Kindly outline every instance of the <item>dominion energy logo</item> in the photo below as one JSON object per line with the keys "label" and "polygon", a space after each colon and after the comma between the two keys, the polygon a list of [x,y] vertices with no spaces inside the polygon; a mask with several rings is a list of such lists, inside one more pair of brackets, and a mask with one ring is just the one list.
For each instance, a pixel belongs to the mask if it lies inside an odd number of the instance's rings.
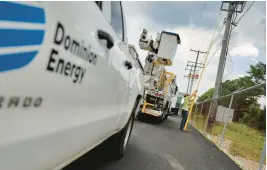
{"label": "dominion energy logo", "polygon": [[41,44],[42,44],[45,32],[44,28],[45,20],[45,13],[43,8],[39,7],[40,3],[38,3],[38,6],[30,2],[25,3],[13,2],[8,2],[0,1],[0,72],[4,72],[13,70],[21,68],[27,65],[34,59],[37,54]]}

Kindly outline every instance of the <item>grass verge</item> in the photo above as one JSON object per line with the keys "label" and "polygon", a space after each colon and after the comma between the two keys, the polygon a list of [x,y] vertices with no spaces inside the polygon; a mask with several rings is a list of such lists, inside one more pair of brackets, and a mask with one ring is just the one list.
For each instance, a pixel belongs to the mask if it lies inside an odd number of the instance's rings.
{"label": "grass verge", "polygon": [[[230,123],[232,124],[228,124],[226,129],[225,138],[232,141],[229,152],[234,156],[238,156],[246,159],[253,160],[257,162],[259,162],[264,143],[265,137],[265,133],[260,132],[244,124],[240,123]],[[200,130],[203,130],[204,124],[204,118],[202,117],[197,117],[194,119],[194,126]],[[224,124],[220,123],[217,123],[213,129],[213,130],[212,134],[218,136],[222,134]]]}

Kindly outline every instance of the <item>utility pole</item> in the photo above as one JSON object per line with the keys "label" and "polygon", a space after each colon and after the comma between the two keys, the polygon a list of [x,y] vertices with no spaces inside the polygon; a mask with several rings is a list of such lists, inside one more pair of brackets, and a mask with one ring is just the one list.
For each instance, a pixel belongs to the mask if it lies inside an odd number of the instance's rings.
{"label": "utility pole", "polygon": [[[186,93],[188,93],[190,82],[190,76],[185,76],[188,77],[188,81]],[[189,69],[186,68],[186,70],[190,70],[189,75],[193,74],[192,73],[192,67]]]}
{"label": "utility pole", "polygon": [[[191,90],[188,88],[191,88],[192,90],[193,78],[194,80],[196,76],[195,75],[198,70],[196,69],[199,68],[203,68],[204,65],[201,63],[197,63],[192,61],[188,61],[187,65],[185,70],[189,70],[190,72],[189,74],[184,76],[184,77],[188,77],[188,82],[187,89],[186,93],[191,93]],[[193,74],[192,75],[192,70],[195,73]],[[191,86],[190,84],[191,81]]]}
{"label": "utility pole", "polygon": [[[243,11],[245,4],[245,2],[243,1],[223,1],[221,6],[221,10],[223,11],[227,11],[228,12],[225,25],[225,30],[223,38],[221,54],[220,55],[219,65],[218,67],[216,79],[214,93],[212,97],[216,99],[212,102],[213,104],[211,111],[210,117],[208,119],[208,130],[212,130],[211,129],[214,123],[216,115],[218,103],[216,98],[218,97],[221,90],[221,86],[223,77],[226,59],[228,49],[228,45],[230,37],[230,30],[232,22],[232,18],[234,13],[240,13]],[[228,8],[225,8],[225,4],[229,4]]]}
{"label": "utility pole", "polygon": [[[207,52],[203,52],[199,50],[198,51],[191,49],[190,51],[196,52],[197,54],[196,61],[195,62],[193,74],[193,78],[191,80],[191,85],[189,91],[190,95],[191,94],[193,85],[194,78],[196,73],[197,64],[199,64],[198,61],[199,56],[200,52],[202,54],[207,54]],[[201,68],[203,68],[202,66]]]}
{"label": "utility pole", "polygon": [[229,38],[231,24],[233,12],[234,6],[234,4],[232,3],[229,4],[229,9],[227,17],[226,22],[225,30],[222,44],[222,48],[220,56],[219,65],[217,70],[217,74],[216,79],[214,92],[213,97],[218,97],[219,95],[220,90],[223,76],[224,72],[224,68],[226,59],[227,45]]}

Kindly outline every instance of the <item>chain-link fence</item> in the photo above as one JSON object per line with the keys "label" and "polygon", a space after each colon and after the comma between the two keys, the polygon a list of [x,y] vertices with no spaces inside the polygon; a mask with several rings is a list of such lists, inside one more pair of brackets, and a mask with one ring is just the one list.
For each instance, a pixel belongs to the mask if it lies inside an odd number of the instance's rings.
{"label": "chain-link fence", "polygon": [[197,105],[194,106],[192,114],[192,121],[193,125],[197,128],[202,132],[204,132],[205,127],[207,119],[208,113],[210,108],[211,102],[211,100],[207,101],[205,101],[197,104]]}
{"label": "chain-link fence", "polygon": [[233,93],[216,98],[210,99],[203,101],[199,101],[194,105],[191,116],[191,124],[205,135],[219,147],[228,154],[245,170],[260,170],[265,169],[265,142],[266,124],[265,87],[265,83],[245,89],[241,89]]}

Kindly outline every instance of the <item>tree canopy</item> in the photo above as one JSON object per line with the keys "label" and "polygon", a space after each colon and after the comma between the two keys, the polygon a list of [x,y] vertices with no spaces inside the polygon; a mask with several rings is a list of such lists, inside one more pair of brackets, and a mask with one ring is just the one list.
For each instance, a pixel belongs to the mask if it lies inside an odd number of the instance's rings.
{"label": "tree canopy", "polygon": [[[265,112],[260,109],[260,106],[257,101],[260,97],[265,96],[266,85],[262,85],[261,87],[246,91],[238,94],[234,96],[232,108],[235,109],[234,120],[232,121],[240,121],[252,126],[259,128],[262,128],[265,123]],[[266,82],[266,66],[263,62],[259,62],[255,65],[250,65],[249,71],[248,71],[246,76],[242,77],[232,80],[227,80],[222,83],[222,87],[220,93],[220,97],[225,95],[230,94],[242,88],[243,89]],[[198,102],[204,101],[212,98],[214,91],[213,87],[203,94],[198,98]],[[220,98],[220,104],[228,107],[230,102],[230,98]],[[262,122],[257,124],[256,122]]]}
{"label": "tree canopy", "polygon": [[[220,96],[230,94],[242,88],[243,89],[248,88],[261,83],[266,82],[266,64],[264,64],[263,62],[259,62],[255,65],[250,65],[250,69],[247,73],[249,74],[243,77],[239,77],[238,79],[230,80],[226,80],[226,81],[222,83],[222,87],[221,89]],[[256,96],[265,95],[265,86],[262,86],[262,88],[259,88],[252,90],[252,93],[248,94],[246,92],[246,96]],[[214,90],[214,88],[212,88],[210,89],[199,97],[198,100],[199,102],[208,99],[212,98]]]}

